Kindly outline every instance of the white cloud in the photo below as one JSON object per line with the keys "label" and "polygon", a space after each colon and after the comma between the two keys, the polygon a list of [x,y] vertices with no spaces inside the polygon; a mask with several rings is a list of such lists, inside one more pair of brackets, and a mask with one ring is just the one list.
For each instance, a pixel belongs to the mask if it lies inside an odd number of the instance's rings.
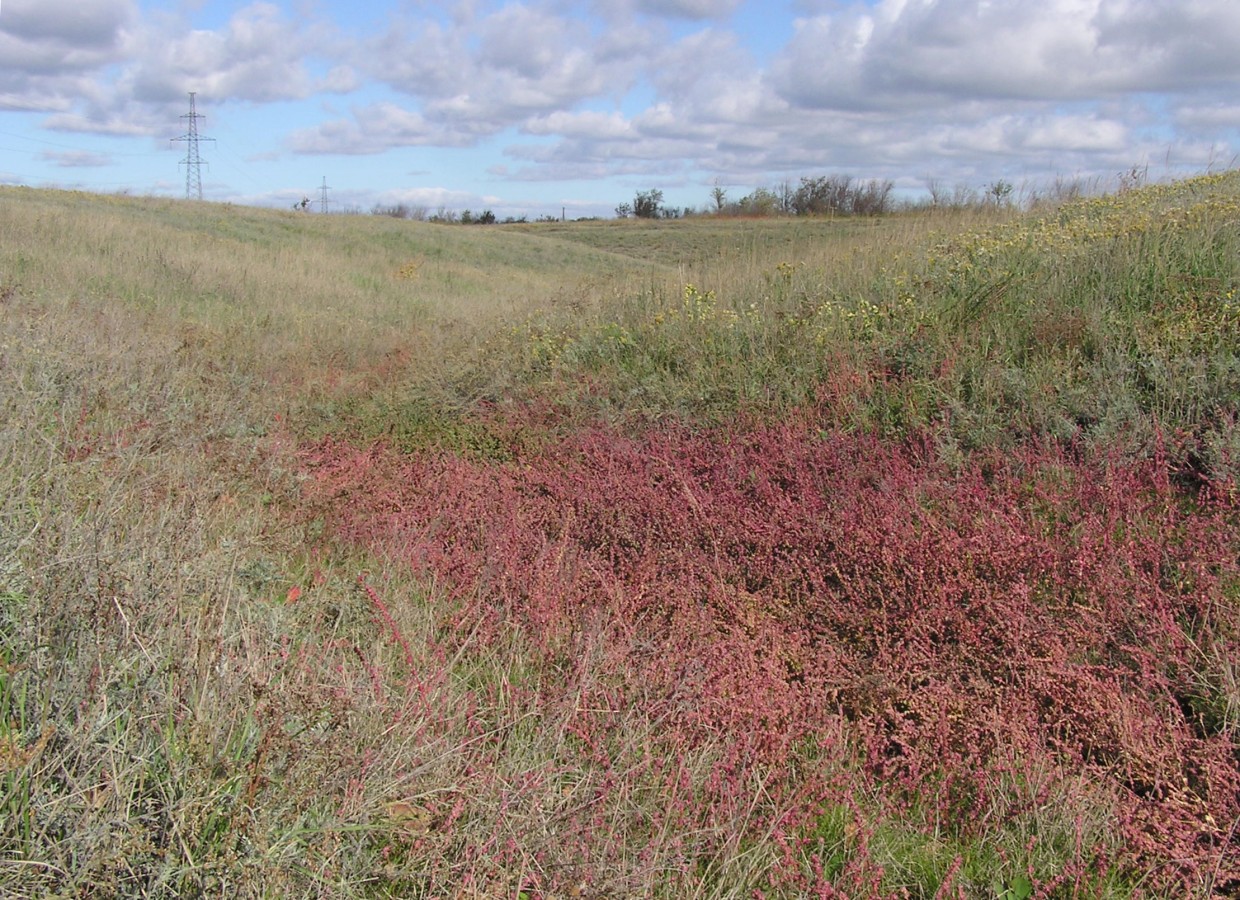
{"label": "white cloud", "polygon": [[54,131],[73,132],[117,136],[141,137],[148,136],[161,127],[167,128],[167,121],[153,120],[144,110],[130,107],[128,111],[124,108],[108,111],[94,110],[89,115],[66,111],[49,116],[44,122],[45,127]]}
{"label": "white cloud", "polygon": [[632,125],[618,112],[605,113],[593,111],[575,112],[557,111],[549,114],[533,118],[526,123],[523,130],[527,133],[535,135],[558,135],[568,138],[582,138],[598,140],[629,140],[634,134]]}
{"label": "white cloud", "polygon": [[275,3],[260,0],[241,7],[217,30],[192,29],[179,17],[156,13],[141,19],[132,0],[6,0],[0,13],[0,57],[7,63],[0,71],[0,108],[53,111],[45,126],[57,130],[122,135],[149,134],[166,128],[169,116],[184,103],[186,92],[193,90],[217,103],[236,100],[260,103],[306,97],[315,92],[347,92],[358,87],[357,73],[343,63],[332,68],[322,77],[313,77],[307,63],[331,43],[322,25],[307,25],[285,14]]}
{"label": "white cloud", "polygon": [[1240,129],[1240,103],[1223,101],[1182,106],[1175,112],[1175,122],[1185,129],[1211,131]]}
{"label": "white cloud", "polygon": [[[732,0],[601,0],[593,5],[609,18],[604,31],[566,13],[569,5],[461,3],[449,19],[398,20],[383,38],[371,44],[359,66],[403,95],[400,116],[374,107],[358,107],[351,121],[332,122],[298,136],[294,146],[326,152],[371,152],[403,145],[469,145],[513,128],[537,141],[508,146],[504,154],[524,165],[495,167],[492,174],[515,179],[597,178],[646,172],[672,178],[692,170],[760,180],[833,170],[896,178],[910,167],[963,176],[988,166],[1054,173],[1129,165],[1167,139],[1156,95],[1235,81],[1238,54],[1223,51],[1240,44],[1240,6],[1217,0],[1172,3],[1161,0],[885,0],[875,4],[822,3],[798,24],[790,43],[768,63],[756,60],[725,21],[739,6]],[[636,85],[652,93],[639,108],[623,100]],[[682,19],[679,37],[672,39],[663,19]],[[1177,147],[1184,158],[1200,156],[1199,144]],[[688,20],[715,20],[703,29],[684,31]],[[1194,42],[1203,65],[1191,65]]]}
{"label": "white cloud", "polygon": [[92,74],[105,66],[121,61],[127,33],[136,21],[136,7],[131,0],[6,0],[0,14],[0,109],[42,111],[66,110],[76,98],[90,92]]}
{"label": "white cloud", "polygon": [[709,20],[723,21],[729,17],[744,4],[745,0],[594,0],[590,4],[593,10],[610,22],[619,23],[632,22],[638,15],[658,20],[690,22]]}
{"label": "white cloud", "polygon": [[1156,91],[1207,85],[1231,84],[1240,74],[1240,5],[1229,0],[1102,0],[1093,24],[1097,31],[1099,49],[1118,65],[1121,58],[1129,62],[1124,88],[1130,90]]}
{"label": "white cloud", "polygon": [[1132,137],[1128,128],[1122,123],[1090,115],[1062,115],[1020,120],[1014,124],[1011,146],[1022,150],[1074,152],[1094,152],[1117,153],[1132,145]]}
{"label": "white cloud", "polygon": [[72,102],[60,92],[51,92],[45,93],[31,89],[26,83],[25,79],[15,78],[9,80],[19,89],[13,90],[0,90],[0,110],[28,112],[45,112],[51,110],[67,110]]}
{"label": "white cloud", "polygon": [[537,81],[554,75],[561,66],[561,59],[573,52],[575,35],[567,20],[520,5],[509,5],[481,21],[478,27],[479,59],[489,66],[510,72],[521,78]]}
{"label": "white cloud", "polygon": [[318,51],[322,37],[283,14],[278,5],[260,0],[238,10],[223,29],[171,32],[169,27],[147,29],[142,36],[142,46],[134,51],[135,61],[121,79],[121,83],[135,99],[154,102],[177,102],[193,89],[220,102],[230,99],[261,102],[307,97],[314,86],[306,65],[306,58]]}
{"label": "white cloud", "polygon": [[419,23],[415,31],[409,22],[398,21],[385,33],[362,46],[357,53],[357,66],[371,78],[410,95],[421,96],[438,96],[453,93],[459,80],[458,69],[469,60],[464,29],[452,29],[432,20]]}
{"label": "white cloud", "polygon": [[363,83],[361,76],[353,67],[346,65],[338,65],[331,68],[324,77],[316,80],[314,87],[316,92],[322,92],[342,94],[351,93],[362,87]]}
{"label": "white cloud", "polygon": [[1063,101],[1138,91],[1155,92],[1234,79],[1240,74],[1240,6],[1229,0],[1196,0],[1190,3],[1161,0],[955,0],[885,0],[874,7],[856,5],[800,21],[795,37],[771,69],[778,93],[801,107],[829,109],[888,109],[951,103],[960,98]]}
{"label": "white cloud", "polygon": [[433,21],[425,24],[411,36],[409,23],[399,23],[367,56],[370,75],[419,100],[429,118],[471,123],[471,130],[490,134],[535,115],[571,108],[575,103],[623,88],[631,58],[625,53],[617,60],[615,40],[593,34],[585,23],[524,4],[514,4],[445,26]]}
{"label": "white cloud", "polygon": [[132,22],[136,14],[136,6],[133,0],[5,0],[0,13],[0,33],[25,44],[41,44],[76,50],[108,50],[117,46],[123,29]]}
{"label": "white cloud", "polygon": [[353,109],[353,120],[335,120],[296,132],[288,138],[289,149],[299,153],[360,155],[377,154],[396,147],[409,146],[444,145],[449,139],[420,115],[391,103],[380,103]]}
{"label": "white cloud", "polygon": [[640,10],[649,14],[698,20],[707,19],[723,19],[730,15],[740,6],[741,0],[639,0],[637,5]]}
{"label": "white cloud", "polygon": [[593,32],[587,23],[529,4],[509,4],[494,10],[476,10],[472,4],[460,4],[448,20],[396,18],[384,34],[358,48],[350,65],[403,96],[399,103],[386,102],[355,108],[351,120],[329,122],[297,133],[290,142],[294,148],[311,152],[370,153],[393,147],[417,145],[466,146],[512,128],[545,129],[552,116],[568,114],[580,104],[603,97],[620,97],[638,73],[637,54],[648,45],[648,32],[629,27]]}

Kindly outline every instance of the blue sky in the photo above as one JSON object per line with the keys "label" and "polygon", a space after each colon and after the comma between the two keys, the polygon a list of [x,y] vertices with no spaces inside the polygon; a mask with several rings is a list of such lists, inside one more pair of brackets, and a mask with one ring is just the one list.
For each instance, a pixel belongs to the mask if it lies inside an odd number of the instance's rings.
{"label": "blue sky", "polygon": [[707,207],[716,183],[732,198],[820,173],[891,179],[903,195],[923,194],[928,186],[981,188],[1000,179],[1034,190],[1059,178],[1105,181],[1138,166],[1158,177],[1234,166],[1240,143],[1240,5],[1231,0],[887,0],[876,2],[716,0],[354,0],[0,0],[0,183],[173,196],[185,195],[185,145],[169,140],[185,133],[189,91],[196,92],[200,121],[203,193],[209,200],[277,206],[318,198],[325,178],[333,208],[371,210],[377,203],[494,211],[498,216],[605,215],[639,191],[658,187],[672,206]]}

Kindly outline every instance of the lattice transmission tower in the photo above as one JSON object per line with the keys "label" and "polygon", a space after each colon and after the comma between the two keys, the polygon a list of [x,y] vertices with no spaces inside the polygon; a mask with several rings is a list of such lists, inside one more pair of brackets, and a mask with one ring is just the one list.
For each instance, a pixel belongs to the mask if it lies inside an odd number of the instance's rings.
{"label": "lattice transmission tower", "polygon": [[206,117],[196,112],[196,92],[189,92],[190,104],[190,112],[180,117],[188,120],[187,133],[170,141],[183,142],[187,144],[187,156],[180,164],[186,166],[186,198],[202,200],[201,166],[203,162],[200,156],[199,145],[200,141],[214,141],[213,138],[201,137],[198,132],[198,120]]}
{"label": "lattice transmission tower", "polygon": [[330,202],[327,197],[327,192],[332,189],[327,184],[326,176],[324,175],[320,189],[320,213],[327,213],[329,204]]}

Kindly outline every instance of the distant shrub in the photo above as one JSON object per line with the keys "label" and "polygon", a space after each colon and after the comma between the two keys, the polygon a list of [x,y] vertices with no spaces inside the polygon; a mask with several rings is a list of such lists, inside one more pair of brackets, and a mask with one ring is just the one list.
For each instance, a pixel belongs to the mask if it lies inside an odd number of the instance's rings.
{"label": "distant shrub", "polygon": [[652,189],[647,191],[638,192],[635,196],[632,205],[633,216],[650,219],[659,218],[662,212],[663,192],[657,189]]}
{"label": "distant shrub", "polygon": [[777,215],[784,211],[780,198],[775,192],[764,188],[758,188],[735,203],[728,206],[727,211],[738,215],[763,217]]}
{"label": "distant shrub", "polygon": [[401,219],[405,219],[417,221],[426,221],[428,217],[428,209],[424,206],[416,206],[403,203],[391,204],[393,205],[376,204],[370,212],[374,215],[378,215]]}
{"label": "distant shrub", "polygon": [[890,211],[894,184],[889,180],[856,181],[849,175],[803,177],[796,188],[786,181],[774,189],[761,187],[735,201],[727,202],[725,192],[717,186],[712,192],[715,214],[754,217],[767,217],[779,215],[880,215]]}
{"label": "distant shrub", "polygon": [[884,214],[889,211],[890,197],[894,187],[893,181],[888,180],[873,179],[855,186],[850,199],[850,210],[854,215],[872,216]]}
{"label": "distant shrub", "polygon": [[798,215],[844,214],[849,215],[879,215],[888,211],[889,199],[894,186],[890,180],[874,180],[854,183],[852,177],[845,175],[803,178],[792,198],[793,211]]}

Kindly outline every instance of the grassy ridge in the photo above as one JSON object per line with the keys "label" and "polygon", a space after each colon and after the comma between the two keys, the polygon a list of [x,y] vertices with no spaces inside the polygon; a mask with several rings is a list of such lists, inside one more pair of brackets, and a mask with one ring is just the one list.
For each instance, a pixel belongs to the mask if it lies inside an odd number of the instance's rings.
{"label": "grassy ridge", "polygon": [[751,260],[743,276],[686,268],[680,290],[636,295],[594,320],[551,318],[517,337],[530,380],[547,379],[554,390],[586,380],[596,383],[622,414],[726,418],[742,407],[795,408],[829,399],[838,425],[896,433],[939,427],[945,439],[969,449],[1037,434],[1112,441],[1135,429],[1147,436],[1150,419],[1191,433],[1216,466],[1223,447],[1235,442],[1226,413],[1240,386],[1234,360],[1239,318],[1235,176],[1227,175],[1075,204],[1000,226],[938,234],[925,221],[884,223],[860,240],[819,240],[815,249]]}
{"label": "grassy ridge", "polygon": [[665,267],[612,293],[534,305],[502,331],[484,336],[486,353],[450,373],[407,370],[358,410],[349,427],[363,433],[400,432],[415,446],[436,438],[408,425],[428,403],[537,400],[617,421],[727,422],[743,409],[774,416],[816,405],[836,426],[898,435],[933,429],[947,454],[1037,437],[1127,444],[1148,451],[1158,429],[1176,441],[1177,460],[1187,468],[1226,477],[1237,441],[1230,409],[1240,386],[1234,351],[1239,324],[1235,175],[1222,175],[1075,203],[1005,222],[1002,210],[987,221],[919,216],[864,225],[821,222],[589,223],[547,227],[550,234],[571,233],[580,241],[677,266],[670,280]]}
{"label": "grassy ridge", "polygon": [[[829,883],[858,896],[1209,896],[1240,879],[1235,802],[1240,637],[1235,545],[1240,379],[1240,187],[1229,173],[1019,215],[999,210],[847,221],[588,223],[468,228],[10,189],[0,191],[0,891],[7,895],[584,896],[794,896]],[[1011,628],[978,635],[968,621],[989,609]],[[995,745],[996,721],[1022,725]]]}

